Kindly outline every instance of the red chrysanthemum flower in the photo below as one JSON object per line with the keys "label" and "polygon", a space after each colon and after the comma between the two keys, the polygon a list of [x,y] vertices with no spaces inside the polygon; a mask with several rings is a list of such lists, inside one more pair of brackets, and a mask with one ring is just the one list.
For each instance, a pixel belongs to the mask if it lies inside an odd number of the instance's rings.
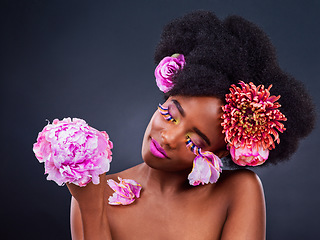
{"label": "red chrysanthemum flower", "polygon": [[[262,164],[268,156],[268,151],[275,148],[275,142],[279,143],[280,141],[278,131],[282,133],[285,129],[284,125],[279,121],[287,121],[286,117],[278,109],[281,105],[277,101],[281,96],[270,96],[271,84],[266,90],[263,85],[255,86],[251,81],[248,85],[242,81],[240,81],[241,88],[231,84],[230,92],[232,93],[226,94],[226,105],[222,107],[224,113],[222,116],[223,121],[221,125],[223,126],[223,133],[225,133],[225,140],[230,145],[233,161],[240,165],[249,165],[253,166]],[[265,152],[260,156],[256,152],[261,152]],[[238,148],[239,152],[235,152]]]}

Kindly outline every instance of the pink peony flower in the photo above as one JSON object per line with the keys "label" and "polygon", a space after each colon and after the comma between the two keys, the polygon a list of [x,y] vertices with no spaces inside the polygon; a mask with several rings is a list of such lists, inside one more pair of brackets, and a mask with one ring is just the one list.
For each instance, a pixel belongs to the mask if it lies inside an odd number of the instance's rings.
{"label": "pink peony flower", "polygon": [[191,172],[188,176],[190,186],[191,185],[196,186],[200,184],[201,183],[202,185],[210,183],[216,183],[220,175],[222,163],[219,157],[208,151],[207,150],[204,154],[198,155],[195,158],[193,162],[193,168]]}
{"label": "pink peony flower", "polygon": [[255,145],[251,148],[245,147],[240,147],[236,148],[235,146],[231,146],[230,149],[230,153],[233,161],[237,164],[241,166],[247,166],[245,165],[252,166],[257,166],[263,164],[267,159],[269,155],[269,150],[267,149],[263,149],[263,146],[257,147],[257,145]]}
{"label": "pink peony flower", "polygon": [[283,124],[279,121],[286,121],[285,115],[280,112],[279,107],[281,106],[277,101],[281,96],[270,96],[271,84],[267,89],[262,85],[256,86],[252,83],[247,84],[242,81],[240,81],[241,88],[234,85],[230,89],[230,93],[226,95],[226,105],[222,107],[224,113],[222,116],[223,121],[221,125],[223,126],[223,133],[225,133],[225,140],[229,145],[232,158],[234,162],[242,166],[246,165],[253,166],[259,165],[265,162],[268,157],[269,150],[275,149],[275,141],[279,144],[280,140],[278,131],[282,133],[285,129]]}
{"label": "pink peony flower", "polygon": [[127,205],[132,203],[136,200],[134,199],[140,197],[141,185],[134,181],[135,180],[127,179],[123,179],[119,177],[118,176],[119,183],[118,183],[111,179],[107,180],[107,184],[115,191],[112,196],[111,195],[108,199],[110,205]]}
{"label": "pink peony flower", "polygon": [[60,186],[66,183],[73,183],[79,186],[84,186],[91,181],[95,184],[99,184],[100,180],[99,175],[109,171],[110,163],[112,159],[112,154],[111,150],[113,146],[107,133],[103,131],[101,132],[89,126],[84,120],[75,118],[65,118],[62,120],[55,119],[52,124],[48,124],[39,134],[36,142],[33,146],[33,150],[38,160],[45,163],[45,173],[48,174],[47,180],[53,180]]}
{"label": "pink peony flower", "polygon": [[173,77],[181,68],[182,70],[185,64],[185,60],[184,55],[180,54],[175,54],[170,57],[166,57],[160,61],[158,65],[155,70],[156,83],[160,90],[166,93],[167,92],[172,89],[173,85]]}

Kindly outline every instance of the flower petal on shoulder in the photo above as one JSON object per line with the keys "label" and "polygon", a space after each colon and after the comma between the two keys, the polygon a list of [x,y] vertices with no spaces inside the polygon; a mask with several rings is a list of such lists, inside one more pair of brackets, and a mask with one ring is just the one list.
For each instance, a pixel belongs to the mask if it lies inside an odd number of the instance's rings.
{"label": "flower petal on shoulder", "polygon": [[127,198],[117,194],[118,193],[114,192],[113,195],[108,198],[108,203],[111,205],[128,205],[134,202],[136,200],[133,198]]}

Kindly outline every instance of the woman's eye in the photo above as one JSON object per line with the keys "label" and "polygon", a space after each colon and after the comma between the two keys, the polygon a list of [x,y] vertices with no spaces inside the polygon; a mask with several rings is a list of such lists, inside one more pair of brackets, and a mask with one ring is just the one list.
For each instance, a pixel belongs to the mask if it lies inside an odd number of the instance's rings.
{"label": "woman's eye", "polygon": [[176,123],[177,121],[170,113],[169,108],[167,108],[163,106],[160,104],[159,103],[158,109],[161,115],[168,121],[170,121]]}
{"label": "woman's eye", "polygon": [[198,154],[200,150],[205,148],[206,146],[206,145],[202,139],[200,139],[200,137],[192,133],[187,135],[186,142],[187,148],[191,150],[194,154]]}
{"label": "woman's eye", "polygon": [[200,153],[201,148],[196,145],[192,140],[190,137],[191,136],[187,136],[186,140],[186,144],[187,148],[191,150],[195,155],[199,155]]}

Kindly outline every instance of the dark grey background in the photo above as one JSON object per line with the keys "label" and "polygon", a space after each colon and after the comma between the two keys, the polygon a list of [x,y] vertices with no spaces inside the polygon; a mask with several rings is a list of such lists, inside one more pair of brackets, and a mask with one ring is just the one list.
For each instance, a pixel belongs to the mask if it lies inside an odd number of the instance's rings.
{"label": "dark grey background", "polygon": [[[1,53],[1,169],[1,235],[1,239],[69,239],[69,202],[70,196],[66,187],[59,187],[53,182],[45,181],[43,165],[38,163],[32,151],[32,145],[36,140],[37,134],[46,124],[46,119],[51,121],[55,118],[76,117],[85,119],[91,126],[108,132],[115,145],[113,153],[112,172],[116,172],[135,165],[141,162],[140,151],[142,137],[146,126],[158,103],[162,101],[162,96],[155,84],[153,73],[155,66],[153,62],[153,51],[163,25],[170,20],[192,10],[205,9],[214,11],[218,16],[223,18],[231,14],[238,14],[258,24],[267,32],[277,49],[280,65],[286,70],[305,83],[318,106],[320,102],[319,83],[320,1],[304,0],[299,1],[287,0],[244,1],[228,0],[139,1],[125,0],[114,1],[36,0],[22,1],[6,0],[1,2]],[[267,206],[267,239],[320,239],[319,226],[320,205],[319,182],[319,123],[314,132],[302,142],[298,151],[289,162],[273,167],[257,170],[264,184]]]}

